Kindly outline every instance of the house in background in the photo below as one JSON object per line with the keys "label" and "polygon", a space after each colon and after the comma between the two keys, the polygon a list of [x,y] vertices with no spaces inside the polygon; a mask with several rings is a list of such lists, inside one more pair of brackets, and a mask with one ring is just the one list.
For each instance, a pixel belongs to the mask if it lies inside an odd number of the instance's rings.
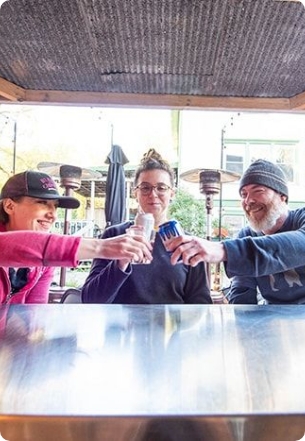
{"label": "house in background", "polygon": [[[220,112],[186,111],[181,114],[179,172],[185,172],[190,169],[198,168],[209,169],[220,169],[236,173],[241,175],[251,162],[259,158],[267,159],[278,164],[285,171],[289,185],[289,207],[294,208],[305,205],[305,176],[304,172],[305,156],[305,116],[301,114],[293,114],[261,112]],[[213,218],[221,218],[221,225],[229,226],[231,235],[235,235],[240,228],[245,225],[246,221],[241,208],[238,187],[238,180],[222,185],[221,194],[214,196]],[[198,185],[180,180],[179,185],[185,187],[199,198],[204,198]]]}

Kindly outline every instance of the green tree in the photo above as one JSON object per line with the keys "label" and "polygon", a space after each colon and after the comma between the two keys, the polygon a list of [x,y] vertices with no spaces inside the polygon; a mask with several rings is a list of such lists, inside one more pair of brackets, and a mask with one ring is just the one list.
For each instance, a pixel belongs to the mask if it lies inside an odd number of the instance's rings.
{"label": "green tree", "polygon": [[170,206],[169,211],[170,217],[174,218],[180,222],[185,232],[202,237],[206,236],[206,219],[205,204],[204,200],[199,200],[197,199],[185,189],[178,189],[175,197]]}

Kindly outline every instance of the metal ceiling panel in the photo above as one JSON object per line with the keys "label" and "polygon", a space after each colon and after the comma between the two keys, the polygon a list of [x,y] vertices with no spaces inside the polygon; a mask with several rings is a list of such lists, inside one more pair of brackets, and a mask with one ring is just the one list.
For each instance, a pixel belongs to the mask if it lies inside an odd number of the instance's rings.
{"label": "metal ceiling panel", "polygon": [[10,0],[3,4],[0,11],[0,78],[24,89],[37,91],[92,92],[163,95],[178,95],[224,97],[290,98],[305,91],[305,11],[303,5],[296,1],[250,0],[82,0],[69,1],[55,0],[47,2],[43,0]]}

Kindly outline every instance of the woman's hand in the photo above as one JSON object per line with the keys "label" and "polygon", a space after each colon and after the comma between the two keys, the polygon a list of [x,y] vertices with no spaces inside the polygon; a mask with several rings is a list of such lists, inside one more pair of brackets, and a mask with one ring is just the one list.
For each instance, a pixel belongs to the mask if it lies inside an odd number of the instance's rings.
{"label": "woman's hand", "polygon": [[140,262],[144,260],[152,261],[152,256],[151,252],[152,250],[152,246],[146,239],[142,234],[135,235],[124,234],[119,236],[103,239],[103,249],[102,251],[103,255],[108,255],[104,258],[110,259],[114,259],[118,260],[125,259],[129,261]]}
{"label": "woman's hand", "polygon": [[143,235],[134,235],[124,234],[118,236],[102,239],[91,239],[87,238],[81,239],[80,246],[78,252],[78,259],[83,260],[89,258],[99,258],[123,261],[125,265],[132,261],[137,262],[148,261],[149,263],[152,259],[152,246]]}

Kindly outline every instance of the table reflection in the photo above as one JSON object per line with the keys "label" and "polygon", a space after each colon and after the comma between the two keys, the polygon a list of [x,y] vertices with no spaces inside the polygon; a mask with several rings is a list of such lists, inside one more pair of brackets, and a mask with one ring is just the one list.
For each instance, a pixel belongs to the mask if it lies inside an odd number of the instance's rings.
{"label": "table reflection", "polygon": [[[13,305],[0,307],[1,338],[0,355],[1,378],[0,383],[0,430],[9,431],[7,439],[14,438],[14,433],[4,416],[20,417],[14,427],[19,427],[16,433],[20,437],[25,423],[22,418],[46,418],[45,423],[53,434],[64,427],[74,434],[75,426],[71,418],[75,416],[82,427],[90,427],[91,441],[95,441],[101,428],[108,433],[106,440],[140,440],[163,439],[170,440],[170,434],[176,433],[174,440],[179,441],[186,431],[193,431],[193,440],[264,440],[294,441],[303,437],[305,424],[305,377],[305,356],[302,348],[305,335],[305,308],[301,306],[262,306],[248,307],[229,305]],[[31,426],[33,431],[31,441],[36,441],[34,434],[40,421],[33,419]],[[61,434],[63,440],[79,440],[79,434],[74,439]],[[284,423],[279,422],[279,415],[285,415]]]}

